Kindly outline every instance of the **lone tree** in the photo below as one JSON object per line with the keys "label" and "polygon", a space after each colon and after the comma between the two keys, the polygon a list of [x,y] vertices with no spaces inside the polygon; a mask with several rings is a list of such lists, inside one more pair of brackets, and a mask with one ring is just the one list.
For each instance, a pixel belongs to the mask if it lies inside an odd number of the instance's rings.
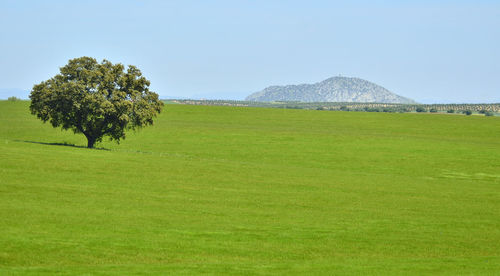
{"label": "lone tree", "polygon": [[120,141],[120,139],[125,139],[125,130],[134,129],[153,124],[153,120],[161,111],[163,104],[159,99],[157,94],[149,90],[150,83],[135,66],[128,66],[127,71],[122,64],[114,64],[104,59],[100,64],[94,58],[86,57],[71,59],[64,67],[60,68],[60,73],[48,80],[34,86],[30,95],[31,103],[30,107],[31,113],[45,122],[49,121],[53,127],[61,127],[66,130],[70,129],[75,133],[81,133],[85,135],[88,141],[87,148],[93,148],[95,143],[102,141],[103,136],[109,136],[110,140]]}

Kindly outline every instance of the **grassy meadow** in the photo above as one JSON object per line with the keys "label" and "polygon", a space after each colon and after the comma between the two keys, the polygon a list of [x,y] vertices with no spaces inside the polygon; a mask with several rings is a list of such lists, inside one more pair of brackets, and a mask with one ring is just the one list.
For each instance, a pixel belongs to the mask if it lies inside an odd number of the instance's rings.
{"label": "grassy meadow", "polygon": [[500,273],[500,117],[460,116],[456,115],[344,112],[208,106],[167,105],[153,126],[129,135],[120,145],[106,141],[97,145],[98,149],[87,149],[84,136],[53,128],[29,114],[27,101],[14,102],[0,101],[0,275],[108,274],[241,275],[297,274],[320,275],[344,274],[413,275],[437,274],[452,275],[494,275]]}

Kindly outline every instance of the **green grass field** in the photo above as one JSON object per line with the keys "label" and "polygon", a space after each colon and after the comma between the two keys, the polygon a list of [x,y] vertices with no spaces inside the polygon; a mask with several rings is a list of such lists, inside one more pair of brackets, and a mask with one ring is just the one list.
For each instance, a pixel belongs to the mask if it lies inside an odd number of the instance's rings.
{"label": "green grass field", "polygon": [[97,144],[103,150],[82,148],[87,144],[84,136],[55,129],[29,114],[27,102],[0,101],[0,275],[79,274],[162,274],[191,275],[195,274],[230,275],[306,274],[310,275],[355,274],[399,275],[403,274],[488,275],[500,274],[500,117],[452,116],[453,115],[343,112],[202,106],[168,105],[152,127],[130,134],[120,145],[110,142]]}

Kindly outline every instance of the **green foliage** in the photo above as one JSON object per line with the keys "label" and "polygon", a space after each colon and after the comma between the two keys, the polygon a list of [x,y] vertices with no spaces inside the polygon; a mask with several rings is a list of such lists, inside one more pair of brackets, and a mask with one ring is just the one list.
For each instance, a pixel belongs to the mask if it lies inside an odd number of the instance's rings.
{"label": "green foliage", "polygon": [[423,112],[427,112],[428,111],[424,108],[419,106],[419,107],[416,108],[416,112],[420,112],[419,113]]}
{"label": "green foliage", "polygon": [[369,112],[380,112],[380,109],[379,108],[371,107],[366,107],[365,106],[364,111]]}
{"label": "green foliage", "polygon": [[59,127],[71,130],[75,133],[81,133],[85,135],[88,141],[87,147],[91,148],[105,136],[117,142],[125,138],[125,130],[134,129],[153,124],[153,120],[161,111],[163,104],[158,98],[157,94],[149,90],[150,83],[135,66],[129,66],[126,71],[122,64],[113,64],[105,59],[99,64],[94,58],[86,57],[69,60],[67,65],[61,68],[59,74],[48,80],[34,86],[30,96],[31,101],[30,112],[45,122],[49,121],[53,127]]}
{"label": "green foliage", "polygon": [[387,112],[402,112],[400,113],[416,111],[417,107],[420,107],[427,110],[434,109],[438,112],[443,112],[454,113],[455,111],[460,112],[467,110],[475,111],[486,110],[496,113],[500,113],[500,104],[417,104],[371,103],[349,102],[265,102],[245,101],[223,100],[173,100],[170,102],[197,105],[210,105],[233,106],[265,107],[280,108],[286,108],[293,103],[294,109],[306,109],[327,110],[334,111],[338,110],[345,111],[355,111],[359,112],[364,111],[380,112],[380,110]]}
{"label": "green foliage", "polygon": [[8,97],[7,101],[19,101],[22,100],[14,96],[10,96],[12,97]]}
{"label": "green foliage", "polygon": [[486,117],[487,116],[494,116],[494,113],[490,111],[488,111],[484,113]]}
{"label": "green foliage", "polygon": [[432,108],[428,111],[432,113],[436,113],[439,111],[435,108]]}
{"label": "green foliage", "polygon": [[462,112],[464,113],[462,114],[468,115],[472,115],[472,111],[468,110],[466,110]]}

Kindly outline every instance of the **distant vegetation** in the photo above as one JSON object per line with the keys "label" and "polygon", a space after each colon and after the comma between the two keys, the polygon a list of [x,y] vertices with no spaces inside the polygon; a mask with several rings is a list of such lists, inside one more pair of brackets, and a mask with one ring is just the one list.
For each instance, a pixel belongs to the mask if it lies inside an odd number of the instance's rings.
{"label": "distant vegetation", "polygon": [[10,101],[20,101],[21,99],[14,96],[11,96],[10,98],[9,96],[7,100]]}
{"label": "distant vegetation", "polygon": [[287,85],[283,86],[270,86],[259,92],[253,93],[246,98],[247,101],[267,102],[278,101],[320,102],[366,102],[393,103],[404,103],[409,104],[417,102],[412,100],[395,94],[381,86],[359,78],[343,77],[339,76],[330,78],[320,82],[313,84]]}
{"label": "distant vegetation", "polygon": [[229,106],[266,107],[293,109],[307,109],[333,111],[347,111],[370,112],[396,112],[401,113],[412,112],[427,113],[425,112],[440,113],[461,113],[469,115],[474,113],[479,114],[483,114],[486,116],[491,116],[500,115],[500,103],[490,104],[398,104],[376,103],[352,103],[330,102],[318,102],[314,103],[304,102],[265,102],[243,101],[217,100],[168,100],[172,102],[193,105],[206,105]]}

